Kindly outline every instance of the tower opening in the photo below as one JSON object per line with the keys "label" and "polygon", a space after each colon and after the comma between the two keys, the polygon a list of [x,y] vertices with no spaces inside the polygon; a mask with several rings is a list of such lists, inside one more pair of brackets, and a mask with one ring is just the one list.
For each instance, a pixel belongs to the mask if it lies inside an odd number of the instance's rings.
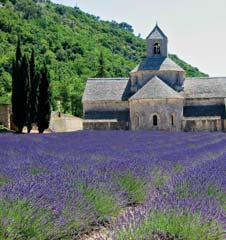
{"label": "tower opening", "polygon": [[160,55],[161,53],[160,47],[160,43],[155,43],[154,46],[154,55]]}

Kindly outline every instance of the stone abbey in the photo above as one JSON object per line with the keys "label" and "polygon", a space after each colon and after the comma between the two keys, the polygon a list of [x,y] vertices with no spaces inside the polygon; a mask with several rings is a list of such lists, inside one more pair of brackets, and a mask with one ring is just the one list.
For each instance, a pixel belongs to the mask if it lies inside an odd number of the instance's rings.
{"label": "stone abbey", "polygon": [[86,85],[83,97],[84,117],[84,121],[83,125],[84,129],[120,129],[143,130],[191,131],[222,131],[226,130],[226,78],[186,78],[185,71],[168,57],[168,38],[157,24],[147,38],[147,55],[137,67],[131,71],[129,78],[116,78],[88,79]]}

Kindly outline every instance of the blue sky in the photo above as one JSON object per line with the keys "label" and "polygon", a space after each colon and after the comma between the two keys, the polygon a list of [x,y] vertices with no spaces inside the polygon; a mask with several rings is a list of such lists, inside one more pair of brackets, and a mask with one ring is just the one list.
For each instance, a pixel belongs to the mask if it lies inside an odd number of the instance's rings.
{"label": "blue sky", "polygon": [[213,76],[226,76],[226,0],[139,0],[135,1],[127,0],[113,0],[109,1],[99,0],[53,0],[53,2],[60,3],[67,5],[73,6],[77,5],[82,10],[100,17],[105,20],[115,20],[118,22],[126,21],[133,26],[136,34],[141,33],[142,37],[146,37],[152,29],[157,21],[164,32],[168,35],[169,41],[169,49],[171,53],[176,53],[179,57],[203,71]]}

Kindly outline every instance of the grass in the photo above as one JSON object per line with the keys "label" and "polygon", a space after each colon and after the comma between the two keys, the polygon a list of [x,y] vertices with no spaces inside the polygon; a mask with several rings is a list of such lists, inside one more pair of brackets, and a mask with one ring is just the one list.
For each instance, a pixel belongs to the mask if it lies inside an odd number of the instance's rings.
{"label": "grass", "polygon": [[0,187],[1,187],[6,184],[9,183],[9,179],[6,177],[0,175]]}
{"label": "grass", "polygon": [[158,169],[155,169],[152,173],[154,177],[154,186],[157,188],[159,188],[166,184],[169,179],[170,178],[168,174],[160,169],[156,168]]}
{"label": "grass", "polygon": [[166,233],[176,239],[181,240],[223,240],[222,229],[214,221],[208,222],[203,223],[199,214],[188,215],[178,214],[171,212],[165,213],[157,211],[152,211],[144,221],[134,228],[134,226],[127,229],[120,230],[117,234],[116,240],[125,240],[123,239],[132,240],[147,240],[152,239],[153,233]]}
{"label": "grass", "polygon": [[0,133],[5,133],[10,131],[2,125],[0,123]]}
{"label": "grass", "polygon": [[31,204],[26,201],[22,200],[8,201],[10,200],[0,200],[0,239],[9,240],[29,240],[33,239],[37,240],[50,239],[51,226],[49,223],[52,221],[49,221],[50,215],[44,209],[40,210],[34,209]]}
{"label": "grass", "polygon": [[48,170],[45,168],[32,168],[31,167],[30,172],[32,176],[36,176],[41,174],[48,173]]}
{"label": "grass", "polygon": [[190,196],[191,196],[190,189],[190,183],[188,182],[183,182],[185,183],[178,184],[175,189],[176,193],[178,199],[184,199]]}
{"label": "grass", "polygon": [[147,185],[145,182],[138,178],[134,176],[130,173],[127,174],[119,177],[118,182],[120,186],[128,195],[128,203],[131,205],[138,204],[144,202],[147,192]]}
{"label": "grass", "polygon": [[108,221],[110,217],[116,217],[120,211],[122,209],[121,208],[115,196],[114,196],[109,192],[106,190],[94,188],[92,187],[82,186],[81,190],[82,190],[83,193],[86,200],[92,205],[93,205],[95,212],[96,212],[98,221],[103,222],[104,222]]}
{"label": "grass", "polygon": [[226,192],[223,190],[218,189],[218,188],[213,185],[209,185],[208,188],[208,195],[210,196],[214,196],[219,203],[224,209],[225,211],[226,209]]}

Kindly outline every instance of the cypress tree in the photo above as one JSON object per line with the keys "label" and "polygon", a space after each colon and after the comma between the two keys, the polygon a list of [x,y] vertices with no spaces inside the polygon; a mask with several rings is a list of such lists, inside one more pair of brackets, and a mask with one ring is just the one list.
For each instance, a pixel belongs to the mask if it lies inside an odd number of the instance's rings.
{"label": "cypress tree", "polygon": [[96,73],[96,77],[101,78],[105,77],[107,76],[107,72],[106,69],[104,56],[102,51],[101,50],[100,55],[98,61],[99,65],[97,75]]}
{"label": "cypress tree", "polygon": [[30,61],[30,90],[29,99],[28,112],[28,116],[27,123],[28,133],[30,133],[32,126],[33,123],[36,123],[37,115],[37,93],[38,87],[39,77],[35,72],[35,54],[33,49],[32,51]]}
{"label": "cypress tree", "polygon": [[17,128],[17,132],[22,132],[21,115],[21,95],[22,93],[20,92],[21,88],[21,74],[20,76],[21,69],[22,53],[21,49],[20,38],[18,37],[17,45],[16,50],[16,58],[13,62],[12,73],[12,99],[11,97],[12,104],[13,122]]}
{"label": "cypress tree", "polygon": [[43,133],[45,129],[47,129],[49,128],[49,124],[51,112],[50,99],[51,98],[49,82],[49,76],[48,71],[46,65],[45,65],[41,71],[40,77],[39,88],[38,103],[37,122],[39,133]]}

